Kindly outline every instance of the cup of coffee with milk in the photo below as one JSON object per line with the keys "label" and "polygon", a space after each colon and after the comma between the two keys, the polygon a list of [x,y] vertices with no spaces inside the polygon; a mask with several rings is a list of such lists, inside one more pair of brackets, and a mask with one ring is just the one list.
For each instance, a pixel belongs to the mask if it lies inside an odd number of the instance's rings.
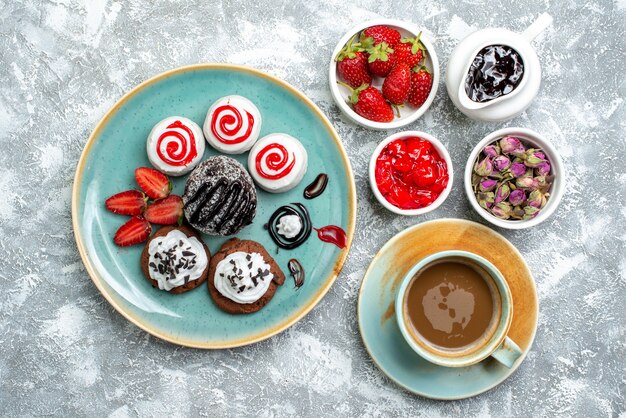
{"label": "cup of coffee with milk", "polygon": [[523,353],[516,343],[507,336],[513,317],[513,303],[510,290],[504,277],[492,263],[480,256],[469,252],[452,250],[439,252],[426,257],[419,262],[410,270],[401,283],[395,302],[397,322],[404,337],[413,350],[423,358],[435,364],[450,367],[461,367],[473,365],[491,356],[503,365],[510,368]]}

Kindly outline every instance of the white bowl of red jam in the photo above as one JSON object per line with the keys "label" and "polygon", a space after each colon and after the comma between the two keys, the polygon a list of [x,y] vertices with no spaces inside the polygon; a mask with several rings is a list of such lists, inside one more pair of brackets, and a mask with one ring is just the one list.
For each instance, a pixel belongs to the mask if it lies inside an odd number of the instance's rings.
{"label": "white bowl of red jam", "polygon": [[416,131],[403,131],[388,137],[379,144],[372,155],[369,167],[369,177],[370,185],[374,195],[383,206],[394,213],[411,216],[419,215],[432,211],[441,205],[448,196],[452,188],[453,176],[452,164],[449,153],[443,144],[433,136],[424,132]]}

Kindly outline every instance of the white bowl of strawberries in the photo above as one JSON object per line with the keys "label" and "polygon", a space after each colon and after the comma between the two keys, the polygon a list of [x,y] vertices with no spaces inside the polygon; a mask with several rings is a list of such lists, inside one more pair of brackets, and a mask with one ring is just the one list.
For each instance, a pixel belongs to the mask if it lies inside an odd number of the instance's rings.
{"label": "white bowl of strawberries", "polygon": [[357,124],[377,130],[400,128],[415,121],[426,112],[435,97],[440,77],[439,62],[433,46],[427,35],[411,23],[390,19],[377,19],[355,26],[339,41],[330,60],[329,71],[330,88],[334,100],[345,115]]}

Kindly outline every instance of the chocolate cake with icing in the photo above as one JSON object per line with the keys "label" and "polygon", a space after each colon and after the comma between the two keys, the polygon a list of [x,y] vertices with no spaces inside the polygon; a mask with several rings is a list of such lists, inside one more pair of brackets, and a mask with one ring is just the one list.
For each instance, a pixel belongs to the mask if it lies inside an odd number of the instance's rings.
{"label": "chocolate cake with icing", "polygon": [[244,227],[252,222],[256,214],[257,199],[255,186],[250,176],[242,165],[234,159],[226,156],[216,156],[209,158],[198,165],[191,173],[186,183],[183,197],[185,217],[190,225],[200,231],[210,235],[220,235],[225,236],[237,233]]}

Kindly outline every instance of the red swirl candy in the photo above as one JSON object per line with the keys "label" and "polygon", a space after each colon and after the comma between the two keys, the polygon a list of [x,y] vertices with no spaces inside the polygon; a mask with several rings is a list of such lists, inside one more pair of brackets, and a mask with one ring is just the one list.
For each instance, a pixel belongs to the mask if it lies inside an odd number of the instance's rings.
{"label": "red swirl candy", "polygon": [[248,139],[252,131],[254,123],[254,118],[252,114],[244,110],[246,114],[248,123],[246,131],[241,133],[244,120],[240,111],[235,107],[231,105],[223,105],[214,110],[211,121],[211,130],[214,136],[221,142],[227,144],[238,144]]}
{"label": "red swirl candy", "polygon": [[[191,163],[193,159],[197,156],[195,138],[191,129],[179,120],[172,122],[159,137],[156,144],[156,152],[160,159],[172,166],[185,166]],[[176,129],[184,130],[185,135]]]}
{"label": "red swirl candy", "polygon": [[378,189],[385,199],[395,206],[402,209],[416,209],[426,207],[433,203],[446,188],[449,180],[447,164],[430,142],[419,137],[404,137],[391,142],[385,147],[377,158],[375,169],[375,178]]}
{"label": "red swirl candy", "polygon": [[[271,180],[276,180],[284,177],[290,173],[295,165],[295,154],[292,153],[291,161],[289,164],[289,154],[287,150],[283,145],[276,143],[271,143],[266,146],[257,154],[255,162],[257,172],[262,177]],[[274,173],[269,173],[264,170],[263,163],[264,162],[268,169]]]}

